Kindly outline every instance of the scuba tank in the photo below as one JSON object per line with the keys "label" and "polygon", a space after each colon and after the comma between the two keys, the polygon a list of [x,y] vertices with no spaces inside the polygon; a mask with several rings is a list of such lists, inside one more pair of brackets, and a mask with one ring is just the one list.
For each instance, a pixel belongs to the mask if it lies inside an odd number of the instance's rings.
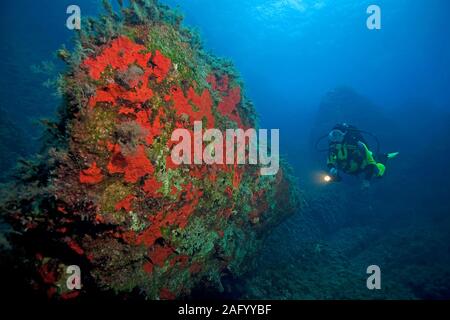
{"label": "scuba tank", "polygon": [[[355,145],[360,141],[367,145],[367,144],[362,134],[362,131],[355,127],[355,126],[344,123],[335,126],[330,133],[331,134],[334,130],[338,130],[344,134],[342,141],[339,142],[351,145]],[[330,145],[334,143],[330,141]]]}
{"label": "scuba tank", "polygon": [[377,146],[376,150],[378,155],[380,152],[380,143],[377,137],[373,133],[361,130],[354,126],[344,123],[338,124],[328,133],[318,138],[314,146],[315,150],[319,152],[329,152],[329,146],[326,148],[319,148],[319,144],[325,139],[330,137],[330,135],[333,130],[337,130],[343,133],[343,140],[340,142],[344,142],[350,145],[355,145],[359,140],[368,146],[368,145],[363,135],[367,135],[373,138]]}

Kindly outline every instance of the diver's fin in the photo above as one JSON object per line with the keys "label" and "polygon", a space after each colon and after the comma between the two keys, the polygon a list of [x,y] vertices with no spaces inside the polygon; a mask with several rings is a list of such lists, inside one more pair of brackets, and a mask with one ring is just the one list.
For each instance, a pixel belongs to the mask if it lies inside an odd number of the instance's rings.
{"label": "diver's fin", "polygon": [[388,153],[386,154],[387,158],[388,159],[392,159],[398,156],[399,154],[399,152],[394,152],[392,153]]}

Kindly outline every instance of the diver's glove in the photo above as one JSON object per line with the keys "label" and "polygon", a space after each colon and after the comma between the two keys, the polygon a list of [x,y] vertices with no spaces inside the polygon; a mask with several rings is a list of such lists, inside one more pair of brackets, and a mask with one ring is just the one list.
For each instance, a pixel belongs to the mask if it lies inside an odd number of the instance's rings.
{"label": "diver's glove", "polygon": [[334,168],[331,168],[329,172],[330,176],[333,176],[331,177],[336,178],[338,175],[338,171],[337,169],[333,167]]}
{"label": "diver's glove", "polygon": [[341,181],[341,178],[337,169],[333,167],[329,170],[329,174],[332,179],[332,182],[337,182]]}

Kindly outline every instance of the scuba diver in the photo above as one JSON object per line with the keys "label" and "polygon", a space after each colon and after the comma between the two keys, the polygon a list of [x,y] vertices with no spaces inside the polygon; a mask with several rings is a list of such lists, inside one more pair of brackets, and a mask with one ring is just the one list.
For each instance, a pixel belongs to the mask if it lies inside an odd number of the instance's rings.
{"label": "scuba diver", "polygon": [[328,135],[328,139],[329,143],[327,165],[329,169],[329,174],[328,181],[341,181],[340,172],[351,175],[364,175],[362,188],[367,189],[370,185],[370,180],[375,177],[379,178],[383,177],[385,173],[387,160],[394,158],[399,154],[398,152],[390,153],[374,156],[373,152],[369,150],[368,146],[362,134],[363,132],[354,126],[343,123],[335,126]]}

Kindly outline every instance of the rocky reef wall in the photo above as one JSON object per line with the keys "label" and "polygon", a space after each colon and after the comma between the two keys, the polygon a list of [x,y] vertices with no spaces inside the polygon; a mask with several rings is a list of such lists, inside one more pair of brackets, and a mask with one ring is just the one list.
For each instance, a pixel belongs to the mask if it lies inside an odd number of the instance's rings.
{"label": "rocky reef wall", "polygon": [[[16,231],[9,236],[15,258],[26,265],[26,276],[32,287],[54,299],[80,299],[96,294],[108,294],[122,298],[169,299],[189,297],[194,288],[211,287],[222,290],[221,278],[227,275],[237,277],[246,271],[262,240],[272,227],[296,210],[299,202],[295,183],[284,163],[276,176],[261,176],[259,165],[175,165],[170,156],[173,145],[171,134],[177,128],[193,129],[195,121],[201,121],[204,128],[216,128],[223,131],[229,128],[257,128],[256,114],[252,103],[245,97],[242,83],[230,62],[205,53],[197,35],[181,25],[182,18],[156,1],[136,0],[114,12],[108,1],[104,1],[105,14],[98,18],[84,21],[73,52],[62,49],[57,53],[68,65],[61,82],[64,102],[59,111],[59,120],[48,124],[43,152],[36,158],[23,162],[14,183],[9,187],[2,202],[3,217]],[[82,290],[70,291],[66,285],[68,265],[78,265],[82,272]]]}

